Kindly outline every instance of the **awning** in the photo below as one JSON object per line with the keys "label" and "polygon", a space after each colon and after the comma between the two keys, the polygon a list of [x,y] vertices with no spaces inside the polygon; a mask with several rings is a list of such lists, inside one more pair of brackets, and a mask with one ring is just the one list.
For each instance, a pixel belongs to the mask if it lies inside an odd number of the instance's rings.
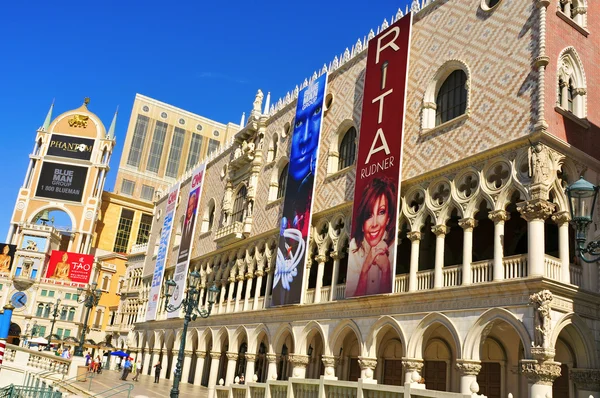
{"label": "awning", "polygon": [[36,337],[29,340],[28,339],[29,343],[45,344],[48,344],[48,340],[43,337]]}

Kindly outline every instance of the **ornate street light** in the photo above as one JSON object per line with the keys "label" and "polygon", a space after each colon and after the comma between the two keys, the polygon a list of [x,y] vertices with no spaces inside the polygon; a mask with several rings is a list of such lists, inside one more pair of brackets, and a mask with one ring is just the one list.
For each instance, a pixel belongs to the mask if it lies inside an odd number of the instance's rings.
{"label": "ornate street light", "polygon": [[46,351],[50,351],[51,349],[51,342],[53,334],[53,330],[55,325],[56,319],[58,315],[58,309],[61,302],[61,298],[60,293],[56,301],[53,305],[54,307],[52,315],[53,318],[51,324],[50,334],[48,343],[45,349]]}
{"label": "ornate street light", "polygon": [[[586,247],[586,238],[589,225],[592,221],[593,214],[599,188],[581,177],[580,179],[566,188],[566,193],[568,197],[571,217],[571,223],[575,226],[576,230],[577,254],[583,261],[590,263],[597,262],[600,258],[600,241],[595,241],[589,242]],[[586,255],[590,255],[594,258],[587,258]]]}
{"label": "ornate street light", "polygon": [[77,288],[78,298],[77,302],[84,305],[86,309],[85,319],[82,328],[79,344],[76,348],[74,355],[77,356],[83,356],[83,347],[85,339],[89,317],[90,312],[92,308],[98,304],[102,294],[101,290],[97,288],[97,283],[95,282],[85,288]]}
{"label": "ornate street light", "polygon": [[177,284],[174,280],[170,279],[165,282],[165,307],[168,313],[177,311],[183,307],[185,314],[184,319],[183,332],[181,338],[173,384],[170,394],[170,398],[175,398],[179,397],[179,384],[181,379],[187,330],[189,322],[195,320],[198,315],[202,318],[207,318],[210,314],[216,297],[219,292],[219,288],[214,283],[208,290],[208,298],[207,296],[208,305],[206,309],[201,309],[198,307],[200,296],[199,283],[202,276],[195,270],[188,275],[187,286],[185,296],[180,304],[176,306],[169,304],[169,300],[173,295]]}

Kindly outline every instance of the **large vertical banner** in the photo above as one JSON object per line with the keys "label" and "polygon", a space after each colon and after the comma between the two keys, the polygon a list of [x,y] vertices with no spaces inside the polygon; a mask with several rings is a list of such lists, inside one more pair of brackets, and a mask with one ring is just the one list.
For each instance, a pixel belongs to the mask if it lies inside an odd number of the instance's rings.
{"label": "large vertical banner", "polygon": [[146,321],[155,320],[160,296],[161,285],[163,281],[166,260],[168,247],[173,226],[173,220],[177,203],[179,191],[179,182],[168,192],[167,201],[162,229],[159,242],[159,246],[149,295],[148,308],[146,315]]}
{"label": "large vertical banner", "polygon": [[304,289],[303,283],[305,279],[304,272],[306,259],[308,235],[311,221],[315,176],[318,162],[318,153],[323,114],[323,105],[326,91],[327,79],[327,73],[312,82],[299,93],[298,97],[295,120],[291,139],[291,150],[283,209],[283,214],[280,227],[280,233],[272,293],[272,306],[301,303]]}
{"label": "large vertical banner", "polygon": [[408,14],[369,41],[360,133],[359,137],[351,236],[346,283],[346,297],[392,293],[396,261],[396,236],[398,217],[404,117],[412,19],[412,14]]}
{"label": "large vertical banner", "polygon": [[[174,306],[178,306],[182,302],[186,284],[186,280],[189,267],[189,261],[193,245],[197,220],[197,214],[198,206],[202,192],[205,169],[205,165],[203,164],[194,170],[191,181],[190,191],[187,202],[181,240],[177,259],[177,263],[174,275],[174,280],[177,284],[169,303]],[[175,311],[167,314],[167,318],[175,318],[179,316],[179,312]]]}

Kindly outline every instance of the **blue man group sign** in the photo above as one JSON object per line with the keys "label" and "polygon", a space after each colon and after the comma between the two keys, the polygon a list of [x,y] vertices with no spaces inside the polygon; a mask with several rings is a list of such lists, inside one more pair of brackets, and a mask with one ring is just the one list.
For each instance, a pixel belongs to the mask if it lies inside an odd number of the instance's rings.
{"label": "blue man group sign", "polygon": [[327,81],[327,73],[314,80],[299,93],[291,141],[291,150],[283,209],[272,293],[272,305],[276,306],[301,303],[303,291],[304,272],[306,259],[308,235],[310,230],[314,189],[314,182],[318,161],[319,146]]}

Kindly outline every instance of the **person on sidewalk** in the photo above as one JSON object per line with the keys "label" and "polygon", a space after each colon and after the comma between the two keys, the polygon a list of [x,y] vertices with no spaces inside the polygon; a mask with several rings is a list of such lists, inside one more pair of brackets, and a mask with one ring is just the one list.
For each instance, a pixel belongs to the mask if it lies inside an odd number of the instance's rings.
{"label": "person on sidewalk", "polygon": [[158,383],[159,382],[160,372],[162,368],[160,361],[155,365],[154,364],[155,372],[155,378],[154,383]]}
{"label": "person on sidewalk", "polygon": [[140,359],[138,359],[134,365],[134,371],[135,375],[132,380],[137,381],[139,381],[139,377],[142,371],[142,363]]}
{"label": "person on sidewalk", "polygon": [[124,363],[123,368],[123,374],[121,380],[127,380],[127,377],[131,371],[132,367],[132,363],[130,359],[128,358],[127,358]]}

